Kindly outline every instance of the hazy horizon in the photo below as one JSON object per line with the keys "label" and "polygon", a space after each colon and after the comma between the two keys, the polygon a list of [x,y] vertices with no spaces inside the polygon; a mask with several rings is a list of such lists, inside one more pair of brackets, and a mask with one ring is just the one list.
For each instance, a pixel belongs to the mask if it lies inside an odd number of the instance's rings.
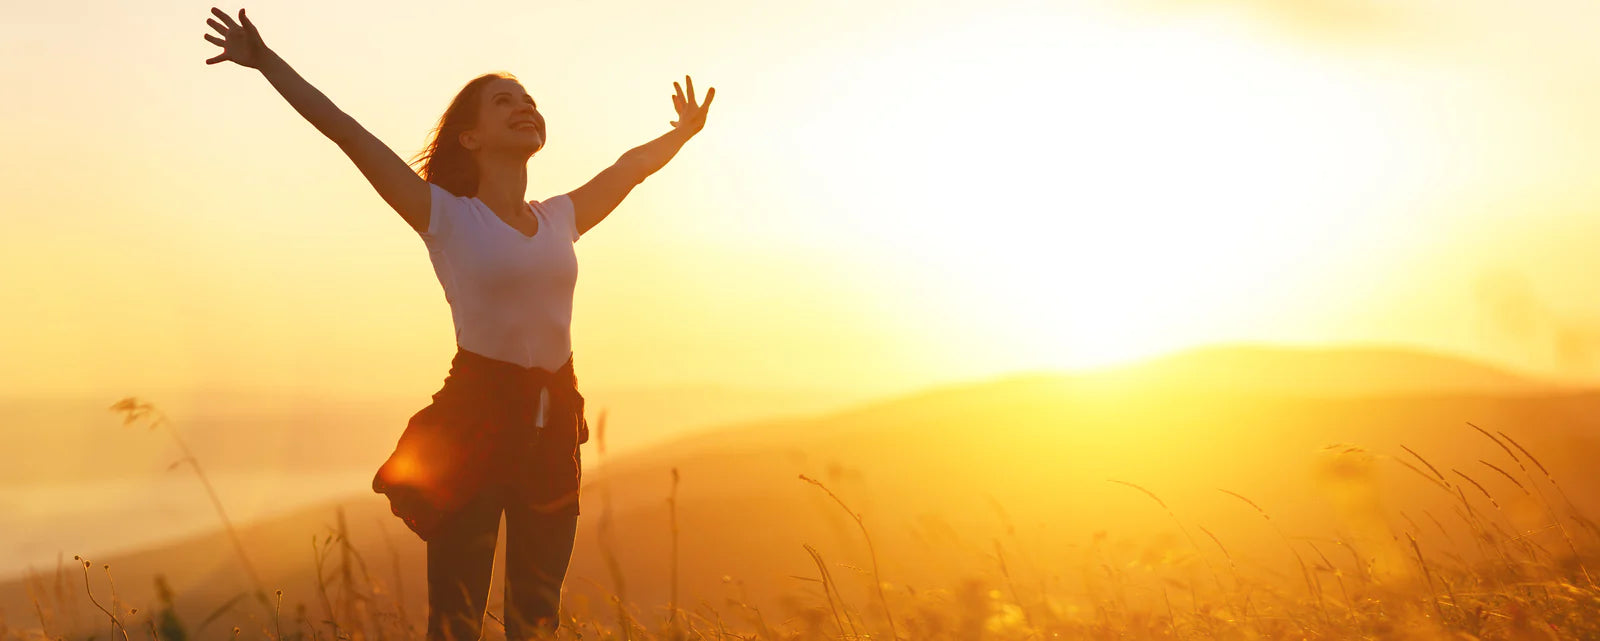
{"label": "hazy horizon", "polygon": [[[741,400],[735,391],[720,400],[733,406],[707,408],[691,399],[687,408],[662,405],[662,399],[638,399],[610,408],[607,459],[592,449],[585,453],[584,469],[596,474],[604,461],[627,468],[660,460],[662,452],[733,447],[775,448],[785,444],[766,432],[795,424],[825,426],[836,420],[861,422],[860,416],[910,411],[954,397],[993,394],[1081,380],[1088,384],[1063,388],[1053,403],[1069,408],[1080,395],[1162,394],[1174,389],[1215,390],[1227,388],[1266,398],[1287,392],[1286,398],[1431,398],[1443,393],[1465,398],[1526,397],[1531,389],[1556,398],[1570,391],[1487,364],[1440,353],[1380,346],[1348,347],[1266,346],[1256,344],[1202,347],[1156,357],[1130,367],[1106,367],[1088,372],[1021,373],[922,388],[914,392],[854,399],[760,396]],[[10,453],[0,458],[0,505],[8,506],[0,530],[13,533],[0,556],[0,581],[58,551],[95,555],[135,553],[215,529],[215,514],[188,468],[170,468],[180,456],[165,433],[121,426],[121,419],[97,403],[28,409],[0,398],[0,420],[13,425],[49,425],[49,432],[12,436]],[[414,408],[400,400],[380,405],[341,403],[297,405],[292,397],[270,411],[213,400],[200,407],[164,407],[221,492],[235,522],[244,524],[273,519],[311,505],[366,496],[371,471]],[[128,534],[107,538],[94,523],[121,522]],[[1011,422],[1028,431],[1035,418],[1023,413]]]}
{"label": "hazy horizon", "polygon": [[[709,439],[688,439],[605,460],[585,481],[584,515],[563,602],[577,612],[608,589],[600,549],[613,545],[628,575],[629,598],[645,609],[667,599],[667,528],[683,526],[683,594],[712,599],[733,577],[744,598],[771,608],[805,593],[791,583],[809,567],[801,543],[821,548],[838,571],[865,564],[854,527],[830,499],[797,479],[796,473],[818,478],[866,517],[894,588],[994,573],[991,549],[1056,582],[1052,592],[1080,591],[1069,569],[1096,562],[1100,540],[1136,574],[1193,571],[1208,554],[1258,576],[1261,599],[1299,594],[1292,571],[1294,546],[1309,552],[1331,531],[1357,562],[1337,556],[1318,572],[1417,578],[1399,560],[1393,529],[1431,512],[1448,518],[1458,496],[1403,467],[1424,464],[1466,477],[1485,497],[1461,495],[1461,502],[1559,552],[1560,537],[1528,492],[1558,477],[1576,527],[1600,505],[1595,479],[1582,473],[1600,446],[1595,439],[1600,391],[1329,396],[1214,393],[1212,376],[1190,389],[1159,386],[1085,386],[1035,376],[941,389],[817,417],[728,426]],[[191,624],[243,589],[238,558],[216,527],[200,486],[184,469],[152,483],[104,483],[40,489],[26,511],[6,511],[15,540],[0,557],[0,572],[32,565],[49,584],[57,549],[114,565],[120,591],[128,603],[150,603],[151,576],[166,575],[178,593],[178,612]],[[250,479],[218,470],[211,452],[200,452],[269,587],[284,589],[285,606],[312,600],[310,535],[328,532],[340,504],[375,581],[421,585],[421,542],[397,532],[383,499],[365,490],[365,475],[266,474]],[[1486,371],[1472,363],[1377,351],[1359,353],[1369,379],[1444,384],[1451,382],[1387,368],[1396,361],[1466,373],[1465,382]],[[1423,540],[1432,563],[1460,562],[1472,552],[1473,520],[1405,530]],[[1349,352],[1305,352],[1243,353],[1243,362],[1292,364],[1279,370],[1286,382],[1313,387],[1323,382],[1300,374],[1324,372]],[[1540,467],[1532,471],[1462,421],[1516,437],[1518,452],[1537,454]],[[1170,520],[1200,524],[1221,549],[1189,550]],[[21,606],[38,590],[0,576],[0,604]],[[1494,477],[1480,463],[1486,461],[1510,472]],[[1154,367],[1193,372],[1181,361]],[[1250,505],[1216,490],[1241,491]],[[620,526],[608,544],[604,523]],[[0,503],[18,498],[0,487]],[[61,509],[94,505],[86,514]],[[678,512],[668,521],[666,497]]]}

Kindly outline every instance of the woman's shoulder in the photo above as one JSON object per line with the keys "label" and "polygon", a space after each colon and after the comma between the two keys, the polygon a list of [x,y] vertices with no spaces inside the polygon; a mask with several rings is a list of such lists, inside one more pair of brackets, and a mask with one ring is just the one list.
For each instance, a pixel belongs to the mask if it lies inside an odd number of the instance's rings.
{"label": "woman's shoulder", "polygon": [[564,208],[570,210],[572,206],[571,200],[569,194],[564,194],[553,195],[541,200],[532,200],[528,201],[530,205],[536,208],[547,209]]}
{"label": "woman's shoulder", "polygon": [[569,194],[564,193],[548,197],[542,200],[532,200],[527,202],[536,210],[542,213],[555,224],[566,230],[572,241],[578,240],[579,236],[576,230],[575,219],[575,209]]}
{"label": "woman's shoulder", "polygon": [[462,196],[458,195],[446,188],[434,183],[428,182],[432,196],[432,202],[435,207],[441,206],[450,207],[454,206],[459,207],[470,206],[471,196]]}
{"label": "woman's shoulder", "polygon": [[471,211],[471,197],[458,195],[435,183],[429,182],[430,198],[428,231],[421,234],[426,239],[442,239],[450,235],[456,224],[456,220]]}

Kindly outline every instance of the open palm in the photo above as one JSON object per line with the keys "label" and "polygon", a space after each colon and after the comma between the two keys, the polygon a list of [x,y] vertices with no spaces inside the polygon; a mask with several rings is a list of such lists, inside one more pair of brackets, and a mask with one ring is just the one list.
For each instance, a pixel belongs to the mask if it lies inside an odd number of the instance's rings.
{"label": "open palm", "polygon": [[258,68],[266,54],[266,48],[258,32],[246,15],[244,9],[240,9],[237,23],[226,13],[214,7],[210,9],[217,19],[208,19],[207,23],[220,34],[221,38],[209,33],[204,36],[209,42],[223,48],[223,52],[205,61],[208,65],[224,61],[232,61],[245,67]]}
{"label": "open palm", "polygon": [[670,123],[673,127],[683,130],[692,135],[699,132],[704,126],[709,109],[715,95],[715,87],[708,89],[703,104],[697,103],[695,92],[691,77],[686,75],[687,95],[684,88],[674,81],[676,93],[674,97],[674,105],[679,119]]}

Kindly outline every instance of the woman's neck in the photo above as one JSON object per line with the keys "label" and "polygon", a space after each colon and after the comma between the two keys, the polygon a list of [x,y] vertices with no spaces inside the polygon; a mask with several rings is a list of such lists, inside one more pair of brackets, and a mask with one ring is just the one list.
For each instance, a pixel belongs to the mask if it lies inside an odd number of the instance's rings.
{"label": "woman's neck", "polygon": [[479,176],[477,197],[491,209],[503,217],[521,213],[527,187],[527,173],[526,160],[504,159],[499,160],[479,158]]}

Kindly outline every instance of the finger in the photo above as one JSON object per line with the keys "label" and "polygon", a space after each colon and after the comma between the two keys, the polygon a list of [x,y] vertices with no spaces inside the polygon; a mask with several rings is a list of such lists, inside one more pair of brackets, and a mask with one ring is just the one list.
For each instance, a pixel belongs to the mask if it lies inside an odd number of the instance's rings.
{"label": "finger", "polygon": [[692,106],[696,105],[696,101],[694,89],[692,82],[692,78],[686,74],[686,83],[688,100],[688,104]]}
{"label": "finger", "polygon": [[211,34],[204,34],[204,38],[210,42],[218,46],[225,46],[225,40],[217,37]]}
{"label": "finger", "polygon": [[209,25],[219,33],[225,37],[228,35],[228,30],[225,26],[213,19],[208,19],[207,24]]}
{"label": "finger", "polygon": [[684,94],[683,90],[681,86],[678,82],[674,82],[673,84],[676,92],[675,97],[675,103],[684,99]]}
{"label": "finger", "polygon": [[227,54],[224,52],[212,58],[206,60],[205,62],[209,65],[218,63],[227,59]]}
{"label": "finger", "polygon": [[701,107],[702,112],[708,111],[711,104],[714,99],[715,93],[715,88],[709,88],[705,96],[705,100]]}
{"label": "finger", "polygon": [[243,8],[240,9],[239,18],[241,23],[250,33],[254,34],[256,33],[256,29],[252,22],[247,17]]}
{"label": "finger", "polygon": [[220,19],[225,24],[230,28],[238,28],[238,24],[234,22],[232,18],[226,13],[215,7],[212,8],[212,13]]}
{"label": "finger", "polygon": [[681,114],[684,109],[684,104],[683,99],[681,95],[673,95],[673,102],[675,111]]}

